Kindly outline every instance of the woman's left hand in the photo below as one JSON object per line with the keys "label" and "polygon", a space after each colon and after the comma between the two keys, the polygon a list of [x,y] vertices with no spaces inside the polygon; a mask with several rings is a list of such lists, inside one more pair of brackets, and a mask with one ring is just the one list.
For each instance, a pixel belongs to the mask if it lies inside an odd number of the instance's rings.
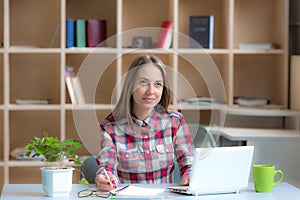
{"label": "woman's left hand", "polygon": [[181,181],[181,185],[186,186],[188,186],[190,181],[190,177],[186,177],[185,179],[184,177]]}

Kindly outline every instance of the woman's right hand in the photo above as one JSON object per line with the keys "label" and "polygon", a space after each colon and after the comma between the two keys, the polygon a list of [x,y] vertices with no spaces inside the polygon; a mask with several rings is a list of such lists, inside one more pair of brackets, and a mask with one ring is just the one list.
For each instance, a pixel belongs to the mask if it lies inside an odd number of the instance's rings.
{"label": "woman's right hand", "polygon": [[[114,177],[115,176],[110,176],[111,183],[109,181],[106,177],[105,174],[99,173],[101,174],[96,175],[95,181],[96,185],[99,190],[107,191],[111,191],[117,188],[117,182]],[[110,184],[112,183],[112,185]]]}

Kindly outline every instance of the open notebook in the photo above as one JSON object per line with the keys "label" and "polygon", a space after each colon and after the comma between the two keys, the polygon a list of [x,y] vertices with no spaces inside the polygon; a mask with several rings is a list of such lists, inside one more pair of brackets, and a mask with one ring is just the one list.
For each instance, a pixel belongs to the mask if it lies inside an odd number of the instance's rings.
{"label": "open notebook", "polygon": [[243,188],[247,187],[251,168],[254,146],[236,146],[234,147],[227,147],[205,148],[195,148],[195,154],[192,169],[191,177],[189,186],[180,186],[168,187],[168,191],[177,192],[188,194],[198,195],[207,194],[230,193],[237,193]]}

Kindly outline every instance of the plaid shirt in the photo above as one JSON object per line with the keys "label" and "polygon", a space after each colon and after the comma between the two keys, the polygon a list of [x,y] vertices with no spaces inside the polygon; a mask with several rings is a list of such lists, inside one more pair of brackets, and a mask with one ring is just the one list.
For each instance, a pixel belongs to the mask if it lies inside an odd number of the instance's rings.
{"label": "plaid shirt", "polygon": [[193,147],[190,134],[184,118],[182,114],[174,111],[162,114],[153,111],[146,120],[142,121],[132,117],[133,123],[132,127],[125,120],[116,122],[113,117],[109,118],[100,124],[100,144],[101,150],[97,159],[99,165],[99,169],[103,167],[110,173],[118,177],[121,183],[173,183],[173,171],[175,167],[174,162],[178,161],[180,168],[180,174],[182,178],[190,176],[193,157]]}

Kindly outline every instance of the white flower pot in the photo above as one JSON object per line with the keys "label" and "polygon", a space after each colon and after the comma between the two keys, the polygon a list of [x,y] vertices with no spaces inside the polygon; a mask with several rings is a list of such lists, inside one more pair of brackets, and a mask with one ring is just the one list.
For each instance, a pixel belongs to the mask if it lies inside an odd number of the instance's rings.
{"label": "white flower pot", "polygon": [[58,169],[51,169],[44,167],[41,168],[42,177],[42,181],[43,191],[47,194],[45,195],[53,197],[62,196],[68,196],[70,193],[72,189],[72,177],[74,168]]}

